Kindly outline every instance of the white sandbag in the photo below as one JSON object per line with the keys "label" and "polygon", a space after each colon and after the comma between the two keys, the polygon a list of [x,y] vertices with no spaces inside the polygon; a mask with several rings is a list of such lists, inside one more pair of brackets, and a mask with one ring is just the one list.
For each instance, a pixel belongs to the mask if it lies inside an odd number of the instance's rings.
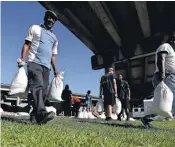
{"label": "white sandbag", "polygon": [[117,120],[117,118],[118,118],[116,114],[112,113],[111,117],[113,120]]}
{"label": "white sandbag", "polygon": [[28,81],[28,80],[24,67],[25,66],[21,67],[20,67],[14,77],[11,84],[9,94],[10,95],[21,93],[25,93],[27,87]]}
{"label": "white sandbag", "polygon": [[155,114],[166,117],[173,118],[172,114],[171,110],[172,111],[173,98],[173,94],[172,92],[164,82],[162,81],[163,82],[159,83],[154,92],[154,96],[152,106],[149,113],[151,114]]}
{"label": "white sandbag", "polygon": [[63,78],[64,72],[60,72],[57,76],[58,77],[54,77],[50,85],[48,95],[48,100],[59,101],[63,101],[61,97],[61,96],[63,89],[63,80],[64,76]]}
{"label": "white sandbag", "polygon": [[107,119],[106,118],[104,111],[101,115],[97,115],[97,118],[103,119]]}
{"label": "white sandbag", "polygon": [[4,109],[0,108],[0,113],[4,111],[2,110]]}
{"label": "white sandbag", "polygon": [[47,106],[45,107],[47,112],[54,112],[56,116],[56,112],[57,110],[52,106]]}
{"label": "white sandbag", "polygon": [[79,112],[84,110],[85,109],[81,106],[78,111]]}
{"label": "white sandbag", "polygon": [[83,117],[84,119],[88,119],[88,113],[85,109],[83,112]]}
{"label": "white sandbag", "polygon": [[104,109],[103,100],[101,99],[100,98],[96,104],[96,111],[99,112],[103,112]]}
{"label": "white sandbag", "polygon": [[80,112],[79,110],[78,117],[78,118],[83,119],[84,118],[84,114],[82,110]]}
{"label": "white sandbag", "polygon": [[87,112],[88,118],[89,119],[96,119],[96,117],[91,113],[93,112]]}
{"label": "white sandbag", "polygon": [[113,107],[113,112],[116,112],[117,115],[121,112],[122,108],[121,102],[117,97],[116,99],[116,103]]}
{"label": "white sandbag", "polygon": [[83,119],[88,119],[89,117],[89,116],[88,112],[87,112],[85,107],[80,107],[78,115],[78,118]]}

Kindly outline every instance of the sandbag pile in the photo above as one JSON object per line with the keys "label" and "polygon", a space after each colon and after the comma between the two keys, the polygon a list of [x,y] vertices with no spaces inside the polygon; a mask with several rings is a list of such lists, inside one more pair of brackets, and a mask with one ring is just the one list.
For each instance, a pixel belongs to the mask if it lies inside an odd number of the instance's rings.
{"label": "sandbag pile", "polygon": [[78,114],[78,118],[83,119],[96,119],[96,117],[91,113],[93,112],[87,112],[86,109],[81,107]]}

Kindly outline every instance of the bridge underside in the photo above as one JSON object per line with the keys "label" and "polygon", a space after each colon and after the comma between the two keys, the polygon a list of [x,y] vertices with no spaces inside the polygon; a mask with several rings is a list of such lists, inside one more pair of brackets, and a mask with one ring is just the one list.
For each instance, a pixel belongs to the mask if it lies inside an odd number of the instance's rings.
{"label": "bridge underside", "polygon": [[124,58],[129,58],[138,55],[153,52],[163,39],[164,34],[175,29],[175,21],[174,17],[175,11],[175,2],[161,2],[157,1],[153,2],[146,2],[142,1],[138,2],[132,1],[126,2],[128,1],[102,2],[89,1],[79,2],[81,1],[73,2],[74,1],[69,2],[63,1],[65,2],[57,1],[49,2],[39,1],[46,9],[50,9],[54,11],[58,14],[60,23],[62,23],[74,34],[95,54],[100,54],[104,55],[108,52],[116,56],[116,60],[119,60],[119,53]]}
{"label": "bridge underside", "polygon": [[92,68],[95,69],[105,68],[113,64],[117,73],[122,73],[124,77],[129,83],[131,87],[133,97],[138,97],[149,95],[153,89],[151,81],[155,68],[154,61],[154,53],[156,49],[166,38],[168,33],[175,30],[175,2],[171,1],[167,2],[159,1],[151,1],[147,2],[141,1],[129,1],[99,2],[92,1],[82,2],[79,1],[75,2],[61,2],[59,1],[49,2],[39,1],[46,9],[50,9],[56,12],[59,17],[59,21],[62,23],[75,35],[95,54],[91,59],[92,63]]}

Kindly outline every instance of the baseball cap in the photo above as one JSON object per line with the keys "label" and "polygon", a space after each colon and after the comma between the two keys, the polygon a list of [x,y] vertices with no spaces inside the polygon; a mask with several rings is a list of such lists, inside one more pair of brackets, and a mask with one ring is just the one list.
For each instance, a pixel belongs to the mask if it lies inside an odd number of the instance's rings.
{"label": "baseball cap", "polygon": [[48,10],[45,12],[45,16],[50,15],[54,16],[57,21],[58,19],[58,17],[56,13],[50,10]]}

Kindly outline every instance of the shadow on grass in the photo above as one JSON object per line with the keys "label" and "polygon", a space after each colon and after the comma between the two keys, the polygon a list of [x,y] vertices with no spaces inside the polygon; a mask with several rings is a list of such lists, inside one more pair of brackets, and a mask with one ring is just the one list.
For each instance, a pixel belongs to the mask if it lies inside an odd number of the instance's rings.
{"label": "shadow on grass", "polygon": [[[157,131],[161,131],[171,133],[175,133],[175,128],[164,128],[154,127],[156,126],[149,128],[147,128],[143,125],[135,125],[129,122],[123,123],[124,124],[118,123],[116,120],[115,122],[113,121],[97,120],[80,119],[75,119],[75,118],[73,119],[69,118],[70,122],[71,121],[82,123],[87,123],[103,125],[115,127],[129,128],[138,129],[146,130]],[[30,120],[29,116],[20,116],[14,117],[14,116],[9,117],[9,116],[7,117],[1,116],[1,120],[9,121],[13,122],[18,123],[29,125],[34,125],[38,124],[36,122],[32,123]],[[62,119],[61,117],[60,120]]]}
{"label": "shadow on grass", "polygon": [[77,119],[78,123],[79,122],[85,123],[83,122],[90,123],[99,124],[104,125],[118,127],[129,128],[133,128],[146,129],[146,127],[144,126],[136,126],[130,123],[126,123],[122,124],[112,121],[104,121],[106,120],[102,121],[97,121],[95,120],[91,121],[93,120],[83,119]]}
{"label": "shadow on grass", "polygon": [[131,123],[127,122],[123,124],[117,123],[118,122],[108,121],[104,121],[106,120],[102,121],[91,120],[83,119],[76,119],[77,122],[86,123],[90,123],[104,125],[116,127],[128,128],[139,129],[147,130],[160,131],[165,131],[163,132],[167,131],[170,132],[175,133],[175,129],[171,128],[173,129],[169,129],[154,127],[154,126],[150,128],[148,128],[143,125],[135,125]]}
{"label": "shadow on grass", "polygon": [[26,125],[31,124],[37,124],[35,123],[31,123],[30,118],[27,116],[1,116],[1,120],[13,122],[17,123],[28,124]]}

